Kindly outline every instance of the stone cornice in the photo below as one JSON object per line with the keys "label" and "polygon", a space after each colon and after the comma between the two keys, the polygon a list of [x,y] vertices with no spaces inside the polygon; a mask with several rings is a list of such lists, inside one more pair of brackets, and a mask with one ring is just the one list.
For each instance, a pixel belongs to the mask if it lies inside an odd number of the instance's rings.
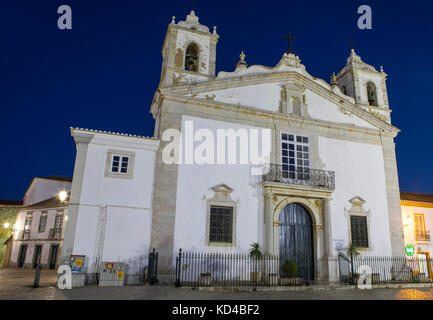
{"label": "stone cornice", "polygon": [[[218,107],[219,110],[233,111],[241,113],[246,113],[257,116],[266,117],[277,120],[286,121],[313,126],[319,126],[325,128],[333,128],[345,131],[356,132],[363,134],[369,134],[377,136],[378,134],[378,129],[375,129],[357,126],[353,124],[344,124],[322,120],[312,119],[308,119],[276,112],[270,112],[255,108],[245,106],[228,104],[205,99],[164,95],[159,98],[174,101],[185,104],[189,103],[212,108]],[[396,135],[384,132],[383,135],[393,137]]]}
{"label": "stone cornice", "polygon": [[[365,110],[348,101],[310,79],[296,72],[286,72],[245,76],[244,77],[223,79],[216,79],[209,81],[185,84],[158,89],[158,94],[176,96],[194,95],[198,93],[237,87],[247,86],[266,83],[273,83],[298,80],[308,89],[339,106],[356,116],[366,121],[381,130],[389,133],[395,135],[401,130],[371,114]],[[154,104],[156,102],[155,97],[150,111],[154,114],[155,108]]]}
{"label": "stone cornice", "polygon": [[159,140],[154,138],[145,137],[112,132],[79,128],[71,128],[71,135],[77,143],[97,144],[102,145],[117,147],[121,147],[139,149],[152,151],[156,151],[159,146]]}

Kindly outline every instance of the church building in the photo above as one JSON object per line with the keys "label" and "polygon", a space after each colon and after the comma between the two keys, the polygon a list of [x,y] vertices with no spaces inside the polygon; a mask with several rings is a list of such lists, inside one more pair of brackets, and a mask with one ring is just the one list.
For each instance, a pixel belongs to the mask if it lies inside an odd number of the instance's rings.
{"label": "church building", "polygon": [[[168,26],[162,49],[162,66],[161,77],[150,108],[155,124],[153,138],[128,134],[79,128],[71,128],[77,151],[62,253],[65,262],[70,255],[85,255],[88,273],[96,272],[101,261],[121,261],[126,263],[126,281],[134,283],[134,274],[143,267],[141,257],[146,257],[154,247],[159,253],[158,277],[162,282],[174,281],[175,259],[180,249],[187,252],[247,253],[253,243],[258,243],[261,251],[296,260],[300,256],[307,260],[310,280],[335,282],[338,278],[337,253],[353,243],[364,256],[403,256],[404,243],[394,139],[399,131],[391,122],[386,83],[387,74],[362,61],[353,48],[344,67],[327,81],[312,76],[293,52],[284,53],[276,66],[248,65],[245,53],[241,52],[233,71],[216,73],[216,50],[219,39],[215,26],[211,32],[199,19],[192,10],[185,20],[176,22],[175,16]],[[270,148],[266,168],[262,174],[255,173],[252,152],[244,151],[258,144],[264,146],[268,135]],[[235,145],[238,151],[230,155],[230,147]]]}

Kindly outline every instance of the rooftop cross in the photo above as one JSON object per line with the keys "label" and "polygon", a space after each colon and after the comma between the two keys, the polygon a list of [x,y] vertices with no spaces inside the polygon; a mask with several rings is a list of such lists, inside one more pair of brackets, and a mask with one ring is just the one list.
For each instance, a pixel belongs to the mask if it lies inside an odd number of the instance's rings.
{"label": "rooftop cross", "polygon": [[292,53],[291,45],[291,41],[295,41],[297,39],[291,38],[291,36],[289,32],[286,37],[285,35],[283,38],[288,40],[288,46],[289,48],[288,53]]}

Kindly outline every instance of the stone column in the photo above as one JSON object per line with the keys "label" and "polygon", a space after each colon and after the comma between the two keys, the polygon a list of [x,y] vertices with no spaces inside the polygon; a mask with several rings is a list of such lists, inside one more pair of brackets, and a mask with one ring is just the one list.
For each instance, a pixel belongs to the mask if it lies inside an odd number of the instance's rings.
{"label": "stone column", "polygon": [[332,200],[332,198],[324,199],[324,210],[325,224],[326,242],[325,240],[326,246],[326,254],[328,270],[328,279],[329,283],[334,283],[338,282],[338,263],[336,254],[334,248],[333,244],[332,221],[332,215],[330,203]]}
{"label": "stone column", "polygon": [[[161,283],[170,284],[174,282],[175,271],[174,250],[174,240],[176,205],[178,164],[165,164],[162,159],[162,152],[167,143],[162,141],[156,156],[155,176],[153,196],[153,210],[152,221],[151,244],[149,250],[155,249],[159,253],[158,260],[158,279]],[[165,129],[173,128],[181,131],[181,113],[184,111],[182,105],[172,105],[164,101],[161,106],[160,128],[159,137],[161,137]],[[181,248],[185,250],[190,248]]]}
{"label": "stone column", "polygon": [[272,198],[272,194],[268,193],[265,193],[265,198],[264,223],[264,251],[268,253],[272,253],[272,243],[273,213]]}

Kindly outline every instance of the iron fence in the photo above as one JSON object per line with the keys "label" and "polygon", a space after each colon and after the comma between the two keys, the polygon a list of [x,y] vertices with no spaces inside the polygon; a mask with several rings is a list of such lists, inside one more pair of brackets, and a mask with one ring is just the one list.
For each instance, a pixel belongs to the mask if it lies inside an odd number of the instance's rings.
{"label": "iron fence", "polygon": [[288,285],[294,286],[307,285],[310,279],[304,279],[303,275],[307,274],[300,264],[299,267],[295,261],[282,261],[278,255],[266,254],[259,257],[252,257],[248,254],[234,253],[215,253],[185,252],[180,251],[176,259],[176,273],[175,286],[199,287],[204,286],[277,286]]}
{"label": "iron fence", "polygon": [[432,271],[433,259],[426,258],[423,256],[403,257],[387,256],[358,256],[351,259],[340,253],[338,258],[340,277],[340,283],[347,284],[357,284],[360,279],[363,284],[370,276],[371,284],[400,283],[432,283],[433,275]]}
{"label": "iron fence", "polygon": [[324,188],[331,189],[335,189],[335,172],[317,169],[306,168],[302,167],[294,167],[288,165],[270,164],[269,171],[267,174],[263,175],[263,182],[276,182],[300,185],[305,185]]}

